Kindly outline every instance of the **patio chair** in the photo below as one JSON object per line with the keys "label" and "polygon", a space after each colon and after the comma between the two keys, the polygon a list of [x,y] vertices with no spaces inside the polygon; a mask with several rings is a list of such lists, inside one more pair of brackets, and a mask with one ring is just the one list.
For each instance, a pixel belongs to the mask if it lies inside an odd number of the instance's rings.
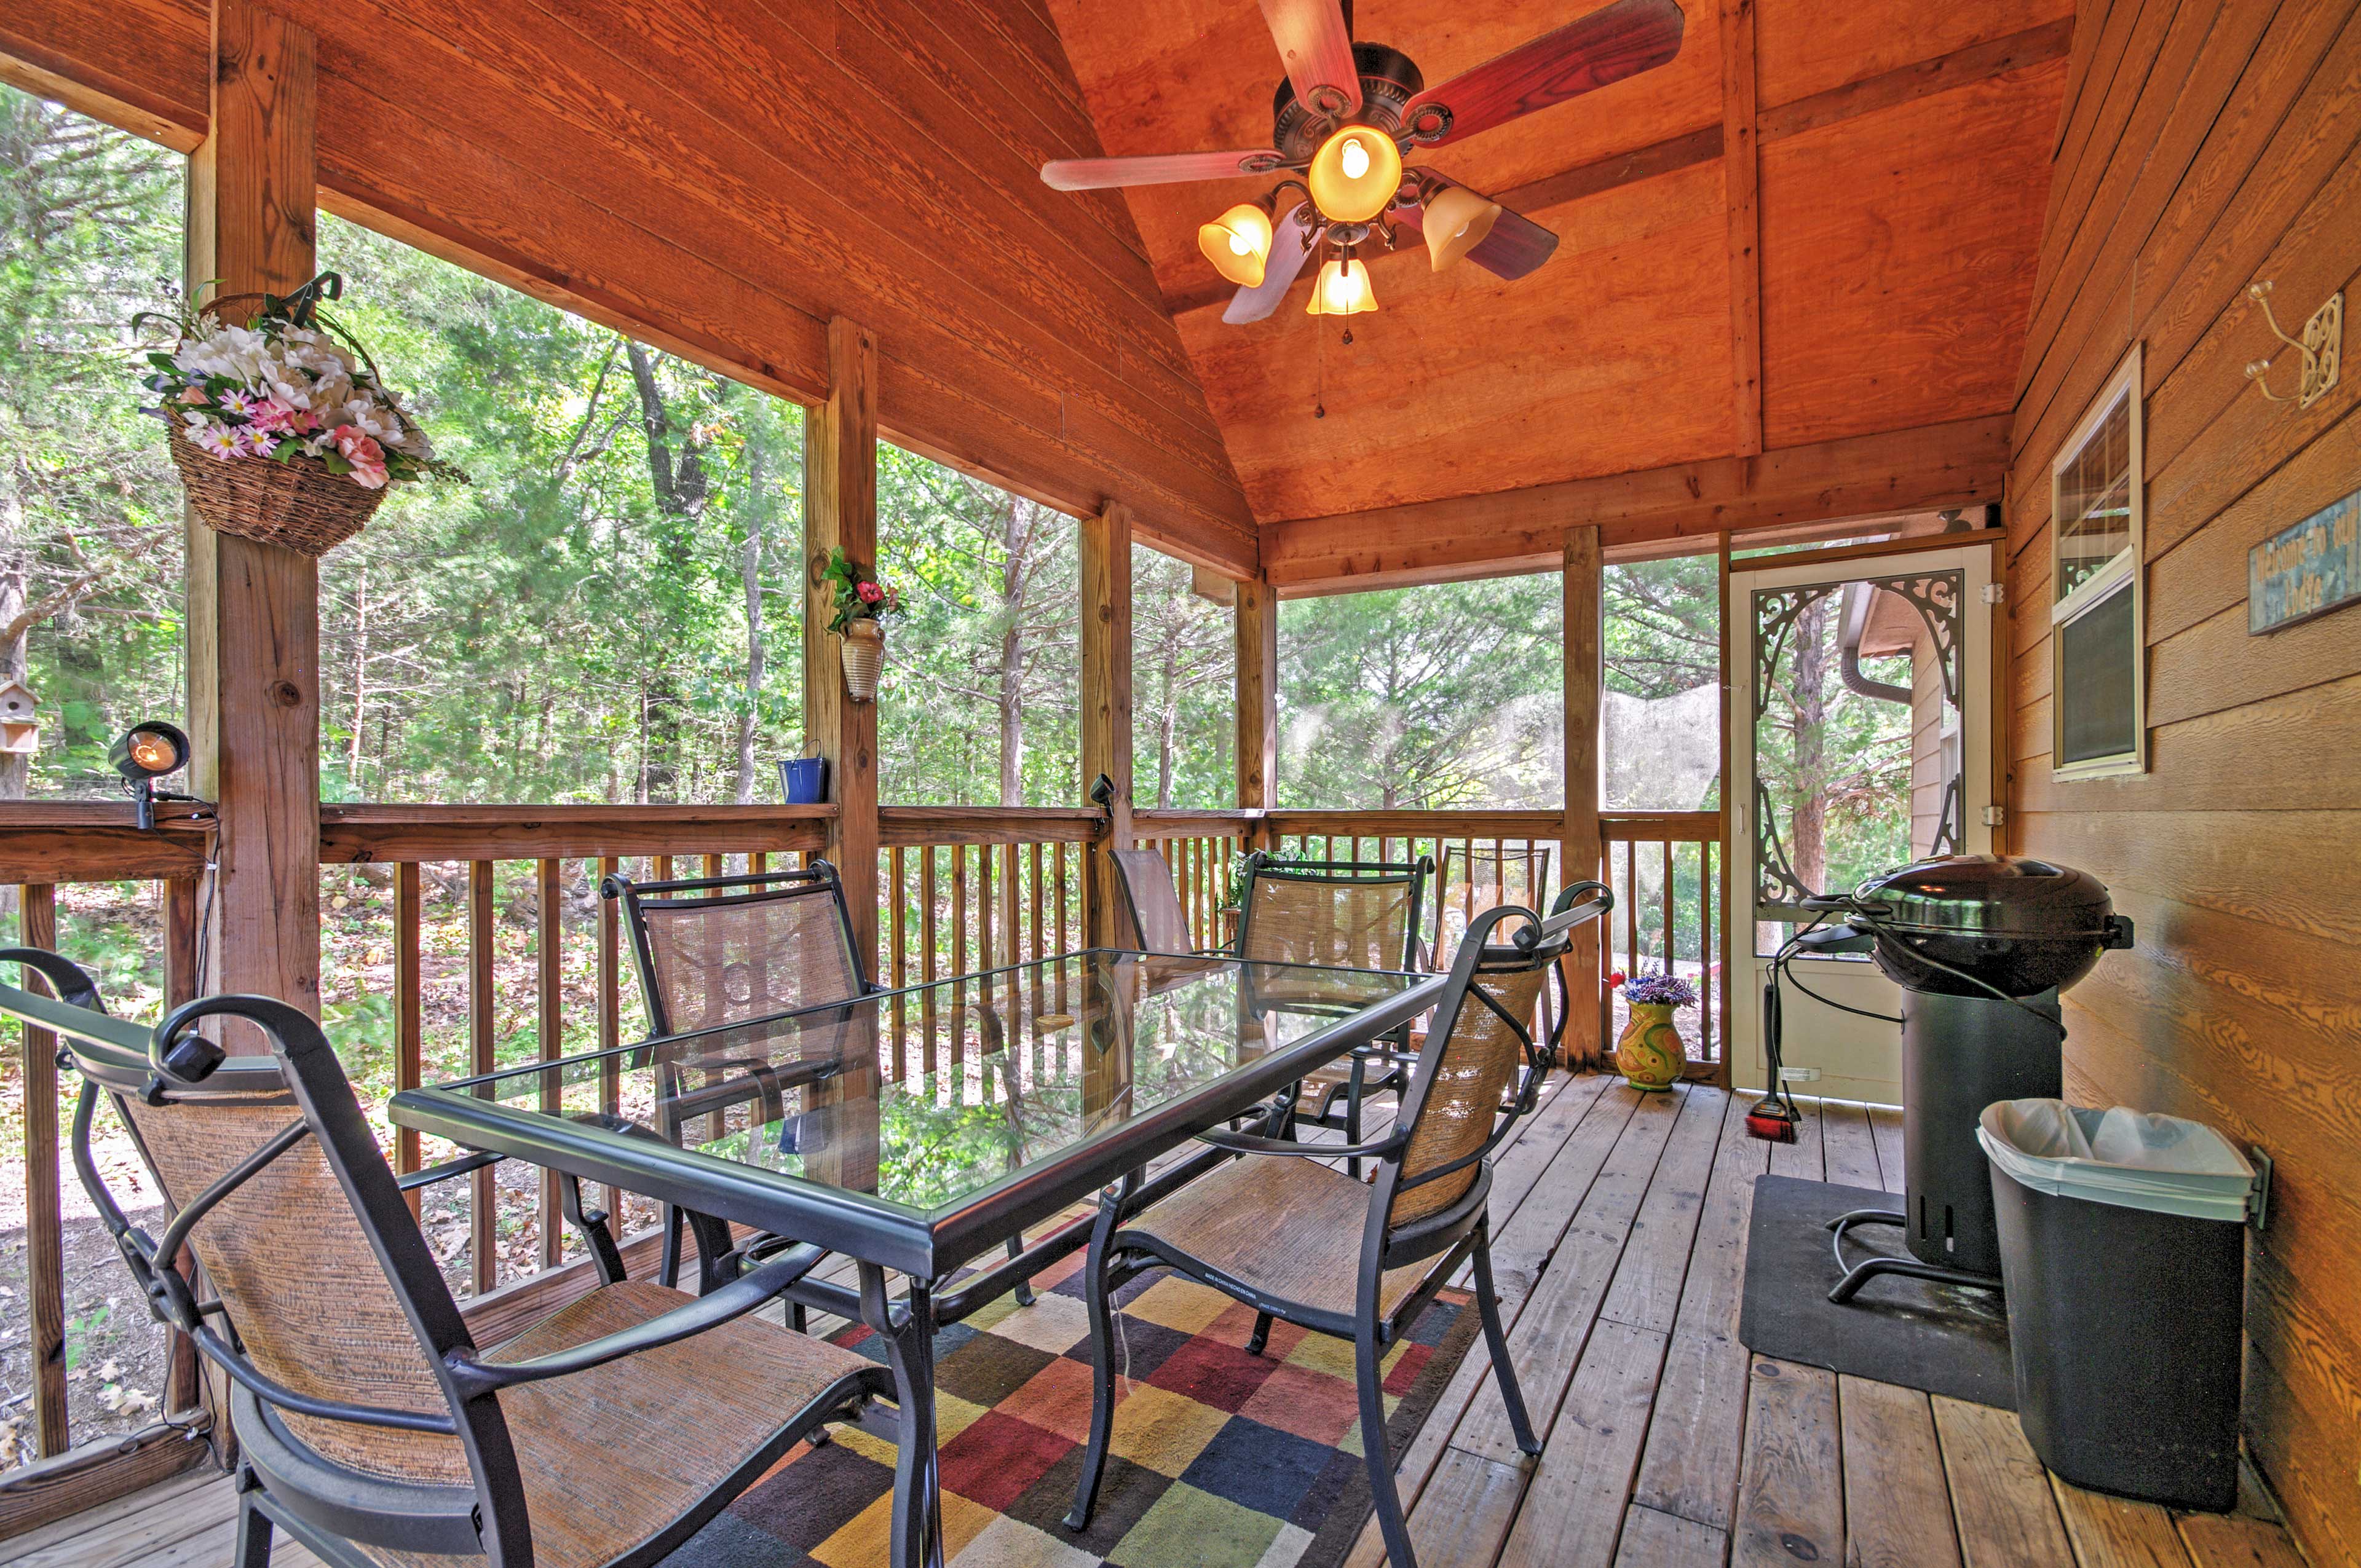
{"label": "patio chair", "polygon": [[[1258,1321],[1246,1349],[1261,1354],[1274,1320],[1353,1342],[1363,1450],[1379,1529],[1395,1568],[1415,1568],[1385,1433],[1382,1354],[1411,1327],[1464,1260],[1472,1264],[1475,1296],[1493,1370],[1518,1447],[1528,1455],[1540,1451],[1513,1373],[1492,1278],[1486,1204],[1492,1178],[1487,1157],[1534,1101],[1547,1068],[1526,1028],[1546,971],[1566,950],[1571,929],[1612,907],[1612,894],[1592,882],[1567,890],[1548,919],[1506,905],[1482,915],[1459,949],[1397,1122],[1384,1138],[1352,1151],[1215,1129],[1197,1135],[1202,1141],[1241,1155],[1135,1216],[1125,1213],[1137,1174],[1101,1203],[1083,1276],[1091,1324],[1094,1393],[1091,1431],[1069,1528],[1087,1528],[1109,1447],[1116,1370],[1113,1293],[1148,1270],[1172,1269],[1256,1310]],[[1376,1161],[1373,1185],[1319,1162],[1351,1151]],[[1513,921],[1506,943],[1492,938]]]}
{"label": "patio chair", "polygon": [[1137,848],[1111,851],[1124,895],[1124,915],[1127,922],[1126,944],[1139,951],[1159,954],[1195,955],[1199,951],[1191,936],[1169,863],[1156,850]]}
{"label": "patio chair", "polygon": [[[1431,856],[1403,862],[1280,861],[1257,850],[1247,858],[1247,883],[1237,943],[1238,957],[1274,963],[1379,970],[1421,969],[1427,956],[1418,939],[1422,893],[1434,867]],[[1400,1091],[1403,1059],[1382,1041],[1307,1079],[1290,1125],[1304,1121],[1336,1129],[1349,1145],[1360,1142],[1366,1095],[1381,1091]],[[1280,970],[1261,974],[1252,985],[1258,1011],[1326,1012],[1351,1009],[1351,992],[1328,985],[1315,973]],[[1399,1047],[1409,1038],[1406,1027],[1391,1043]]]}
{"label": "patio chair", "polygon": [[[1443,843],[1434,886],[1433,914],[1428,939],[1430,961],[1438,966],[1447,962],[1468,922],[1486,910],[1510,902],[1537,908],[1548,905],[1554,847],[1535,842],[1519,850],[1503,844]],[[1539,1002],[1539,1025],[1554,1047],[1571,993],[1563,970],[1553,985],[1543,986]]]}
{"label": "patio chair", "polygon": [[[609,1246],[594,1249],[601,1284],[498,1346],[478,1350],[402,1192],[489,1163],[474,1156],[397,1181],[328,1043],[315,1022],[281,1002],[219,995],[181,1006],[137,1048],[68,1038],[82,1080],[71,1144],[77,1172],[155,1317],[185,1333],[230,1382],[230,1416],[239,1443],[237,1568],[265,1568],[278,1530],[339,1568],[389,1568],[449,1559],[552,1568],[625,1568],[663,1558],[767,1472],[794,1442],[895,1390],[889,1369],[851,1352],[748,1318],[820,1261],[817,1247],[792,1248],[705,1298],[620,1277]],[[129,1126],[170,1212],[159,1234],[130,1224],[96,1167],[90,1130],[102,1094]],[[88,977],[53,953],[16,948],[0,954],[47,975],[65,1003],[103,1012]],[[215,1017],[243,1019],[269,1038],[271,1056],[228,1058],[196,1027]],[[206,1297],[180,1264],[184,1245],[203,1266]],[[568,1183],[567,1212],[580,1214],[579,1188]]]}
{"label": "patio chair", "polygon": [[[865,996],[876,990],[864,974],[840,881],[829,862],[815,859],[800,871],[642,883],[611,874],[601,882],[601,895],[619,902],[630,932],[631,951],[653,1036],[670,1036]],[[715,1097],[732,1082],[745,1085],[747,1093],[775,1092],[761,1074],[722,1054],[707,1061],[668,1052],[659,1060],[658,1133],[676,1144],[689,1123],[726,1109]],[[666,1287],[678,1283],[683,1234],[695,1221],[669,1203],[663,1208],[664,1239],[658,1278]],[[753,1238],[744,1249],[723,1248],[705,1286],[723,1283],[748,1260],[788,1244],[766,1234]],[[804,1326],[800,1304],[790,1313],[796,1327]],[[720,1085],[695,1082],[719,1077]]]}

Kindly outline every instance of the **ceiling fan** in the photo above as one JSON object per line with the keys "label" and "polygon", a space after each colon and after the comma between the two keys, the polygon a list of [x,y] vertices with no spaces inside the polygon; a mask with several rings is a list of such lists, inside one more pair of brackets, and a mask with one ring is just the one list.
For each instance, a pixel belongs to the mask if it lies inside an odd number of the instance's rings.
{"label": "ceiling fan", "polygon": [[1506,280],[1521,279],[1549,258],[1558,236],[1429,168],[1405,168],[1405,154],[1447,144],[1668,62],[1679,52],[1686,18],[1676,0],[1619,0],[1429,90],[1411,59],[1389,46],[1352,39],[1350,0],[1259,0],[1288,73],[1275,91],[1272,146],[1261,149],[1050,161],[1042,170],[1043,181],[1059,190],[1099,189],[1287,173],[1266,197],[1234,206],[1200,228],[1199,247],[1224,278],[1241,286],[1223,314],[1232,323],[1261,320],[1274,311],[1310,256],[1326,248],[1307,313],[1349,316],[1378,308],[1357,247],[1393,248],[1403,229],[1422,238],[1437,272],[1465,258]]}

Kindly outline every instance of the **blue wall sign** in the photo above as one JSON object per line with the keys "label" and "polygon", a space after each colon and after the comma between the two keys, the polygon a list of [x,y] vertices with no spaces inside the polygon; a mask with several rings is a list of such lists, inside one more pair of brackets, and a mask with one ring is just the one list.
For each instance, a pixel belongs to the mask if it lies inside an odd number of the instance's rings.
{"label": "blue wall sign", "polygon": [[2252,548],[2249,556],[2249,633],[2256,636],[2275,631],[2325,613],[2361,598],[2361,491],[2356,491]]}

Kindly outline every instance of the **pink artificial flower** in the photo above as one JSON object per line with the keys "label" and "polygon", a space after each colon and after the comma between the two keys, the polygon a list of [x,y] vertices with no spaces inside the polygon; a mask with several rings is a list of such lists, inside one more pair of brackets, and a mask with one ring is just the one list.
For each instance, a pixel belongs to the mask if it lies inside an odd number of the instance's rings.
{"label": "pink artificial flower", "polygon": [[179,400],[185,404],[203,404],[208,400],[207,393],[202,386],[189,386],[181,392]]}
{"label": "pink artificial flower", "polygon": [[863,603],[874,605],[884,598],[884,590],[881,586],[873,582],[865,582],[859,585],[856,591],[859,598]]}
{"label": "pink artificial flower", "polygon": [[223,411],[241,416],[253,416],[259,400],[252,392],[234,389],[221,394],[216,400]]}
{"label": "pink artificial flower", "polygon": [[276,432],[292,430],[291,415],[293,411],[286,404],[276,399],[258,400],[247,414],[253,426],[258,429]]}
{"label": "pink artificial flower", "polygon": [[237,443],[225,427],[216,424],[209,423],[190,428],[187,437],[201,449],[218,460],[228,461],[239,455]]}
{"label": "pink artificial flower", "polygon": [[353,466],[351,477],[357,484],[368,488],[381,488],[388,481],[384,453],[378,442],[356,426],[344,424],[334,431],[333,439],[338,451]]}
{"label": "pink artificial flower", "polygon": [[233,435],[242,455],[267,457],[274,451],[278,438],[270,433],[257,425],[249,424],[234,429]]}

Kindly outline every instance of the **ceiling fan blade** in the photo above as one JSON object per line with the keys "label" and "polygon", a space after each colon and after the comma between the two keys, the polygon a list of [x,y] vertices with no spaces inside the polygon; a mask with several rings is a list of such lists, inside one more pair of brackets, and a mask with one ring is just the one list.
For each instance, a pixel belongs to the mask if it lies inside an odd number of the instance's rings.
{"label": "ceiling fan blade", "polygon": [[[1502,206],[1488,233],[1462,258],[1507,280],[1520,280],[1536,269],[1548,259],[1560,241],[1557,234],[1511,210]],[[1391,217],[1398,230],[1408,236],[1423,238],[1422,209],[1415,206],[1396,209]],[[1421,171],[1435,185],[1466,187],[1429,169]]]}
{"label": "ceiling fan blade", "polygon": [[1308,225],[1304,220],[1305,206],[1300,203],[1276,226],[1262,283],[1238,291],[1224,312],[1223,320],[1234,325],[1264,319],[1274,313],[1310,257],[1303,242]]}
{"label": "ceiling fan blade", "polygon": [[1666,63],[1679,54],[1686,19],[1676,0],[1620,0],[1532,40],[1410,100],[1400,123],[1413,133],[1440,108],[1449,120],[1439,137],[1420,138],[1433,146],[1449,143]]}
{"label": "ceiling fan blade", "polygon": [[1212,180],[1265,174],[1279,167],[1280,157],[1275,149],[1053,160],[1042,166],[1041,177],[1046,185],[1063,192]]}
{"label": "ceiling fan blade", "polygon": [[[1338,0],[1261,0],[1261,6],[1299,101],[1316,113],[1353,114],[1361,106],[1362,97],[1350,34]],[[1327,104],[1315,89],[1329,88],[1342,99],[1340,104]]]}

